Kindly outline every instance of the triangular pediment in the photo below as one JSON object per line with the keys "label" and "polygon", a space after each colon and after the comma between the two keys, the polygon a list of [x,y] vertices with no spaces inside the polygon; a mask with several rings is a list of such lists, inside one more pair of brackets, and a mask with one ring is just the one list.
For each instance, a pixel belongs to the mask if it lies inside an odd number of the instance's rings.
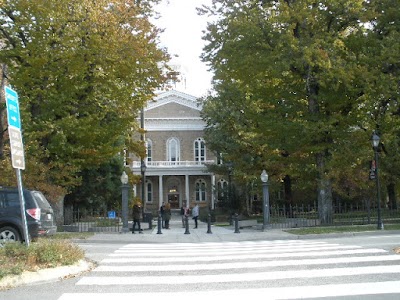
{"label": "triangular pediment", "polygon": [[172,102],[167,102],[162,105],[157,106],[152,108],[148,108],[145,112],[146,119],[159,118],[200,118],[200,111],[197,109],[177,102],[171,101]]}
{"label": "triangular pediment", "polygon": [[150,101],[145,109],[146,112],[155,108],[167,105],[175,104],[189,108],[194,110],[201,111],[202,107],[199,104],[196,97],[179,91],[172,90],[170,91],[164,92],[156,96],[154,100]]}

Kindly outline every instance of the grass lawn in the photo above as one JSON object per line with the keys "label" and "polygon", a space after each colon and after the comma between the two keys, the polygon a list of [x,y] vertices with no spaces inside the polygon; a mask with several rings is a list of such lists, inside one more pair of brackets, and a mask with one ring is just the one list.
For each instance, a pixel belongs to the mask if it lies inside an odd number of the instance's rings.
{"label": "grass lawn", "polygon": [[[362,225],[342,226],[320,227],[311,227],[285,230],[285,232],[299,235],[316,234],[336,233],[351,232],[378,231],[376,223],[373,225]],[[384,230],[400,230],[400,224],[389,224],[384,226]]]}

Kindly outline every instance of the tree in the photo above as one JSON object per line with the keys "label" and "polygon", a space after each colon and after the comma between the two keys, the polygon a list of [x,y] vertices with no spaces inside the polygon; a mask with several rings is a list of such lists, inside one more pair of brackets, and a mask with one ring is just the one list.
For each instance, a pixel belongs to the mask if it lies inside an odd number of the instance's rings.
{"label": "tree", "polygon": [[121,189],[121,184],[120,177],[123,171],[123,163],[121,157],[117,156],[108,162],[104,163],[99,166],[84,169],[80,173],[82,180],[82,184],[73,190],[66,198],[66,205],[77,205],[83,207],[89,205],[93,207],[103,207],[109,210],[113,210],[120,209]]}
{"label": "tree", "polygon": [[[271,153],[287,153],[275,162],[281,161],[281,174],[302,177],[316,185],[320,220],[323,225],[332,222],[332,184],[336,174],[331,167],[339,162],[343,152],[342,143],[357,140],[362,141],[359,148],[365,151],[369,145],[368,136],[364,131],[354,130],[365,118],[356,113],[363,104],[366,85],[362,75],[367,68],[359,63],[358,53],[351,43],[360,42],[360,38],[367,30],[360,21],[365,14],[367,1],[357,1],[341,0],[317,2],[304,0],[276,1],[234,0],[236,1],[214,1],[211,7],[203,8],[202,13],[215,16],[216,21],[210,24],[204,38],[208,43],[204,49],[203,60],[209,63],[215,74],[215,82],[233,82],[241,92],[243,96],[242,102],[247,101],[247,117],[254,126],[247,127],[245,135],[256,137],[260,140],[253,139],[252,145],[262,145],[270,151],[262,151],[263,160],[271,164]],[[364,160],[354,161],[359,167]],[[226,121],[220,125],[225,129]]]}
{"label": "tree", "polygon": [[[79,183],[77,175],[82,169],[98,165],[110,159],[129,145],[132,152],[142,151],[143,145],[139,142],[131,142],[132,133],[138,130],[136,119],[139,110],[153,95],[154,90],[164,83],[163,69],[168,58],[167,54],[158,47],[157,41],[159,30],[150,23],[149,18],[152,14],[151,5],[159,1],[117,1],[64,0],[52,1],[2,0],[0,7],[0,40],[4,41],[0,54],[0,61],[8,66],[8,76],[9,82],[19,94],[27,160],[35,163],[35,170],[28,166],[25,173],[34,174],[37,168],[44,172],[43,181],[67,189]],[[4,148],[4,132],[2,133],[0,150]]]}

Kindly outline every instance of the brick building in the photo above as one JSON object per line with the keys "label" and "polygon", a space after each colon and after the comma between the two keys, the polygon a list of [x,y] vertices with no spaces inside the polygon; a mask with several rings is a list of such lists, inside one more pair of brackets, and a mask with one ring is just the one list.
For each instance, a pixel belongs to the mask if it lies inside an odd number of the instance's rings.
{"label": "brick building", "polygon": [[[200,207],[215,207],[215,198],[214,191],[216,176],[207,170],[206,164],[214,164],[216,159],[215,154],[208,150],[203,138],[205,124],[200,116],[201,108],[196,98],[187,94],[173,90],[159,94],[154,100],[149,102],[144,110],[143,125],[146,132],[144,139],[147,146],[147,156],[144,162],[146,166],[145,172],[144,205],[145,210],[155,213],[164,202],[170,202],[172,208],[179,209],[185,200],[192,208],[197,202]],[[131,166],[132,172],[137,175],[141,175],[141,161],[136,157]],[[142,194],[142,184],[138,184],[134,189],[140,198]]]}

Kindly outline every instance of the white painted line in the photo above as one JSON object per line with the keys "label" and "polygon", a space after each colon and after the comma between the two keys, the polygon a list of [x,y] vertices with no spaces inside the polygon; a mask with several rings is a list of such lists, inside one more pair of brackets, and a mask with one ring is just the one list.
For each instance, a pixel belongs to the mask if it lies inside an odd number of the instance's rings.
{"label": "white painted line", "polygon": [[314,265],[339,264],[342,263],[346,264],[350,263],[369,262],[379,262],[400,261],[400,255],[387,255],[383,256],[375,256],[347,257],[316,259],[302,259],[290,260],[268,261],[247,262],[227,263],[209,264],[205,265],[199,264],[187,264],[181,265],[177,264],[163,265],[146,265],[124,266],[108,266],[100,265],[92,271],[96,272],[143,272],[166,271],[180,271],[211,270],[219,270],[238,269],[253,268],[276,267],[291,266]]}
{"label": "white painted line", "polygon": [[[254,259],[260,258],[265,259],[300,257],[316,257],[336,255],[336,256],[341,255],[367,254],[380,253],[387,253],[387,251],[380,249],[356,249],[354,250],[345,250],[323,251],[310,251],[306,252],[284,253],[260,254],[244,254],[217,256],[198,256],[190,257],[186,256],[182,257],[174,257],[172,252],[162,255],[162,262],[209,262],[214,261]],[[135,262],[140,263],[154,263],[161,258],[159,256],[155,257],[146,257],[142,258],[138,257],[112,258],[107,258],[101,261],[101,263],[131,263]],[[207,255],[207,253],[203,253],[203,255]]]}
{"label": "white painted line", "polygon": [[229,249],[231,248],[235,249],[240,248],[250,248],[266,246],[285,246],[308,245],[331,245],[326,242],[312,241],[304,241],[298,240],[294,241],[291,240],[287,241],[268,241],[246,242],[229,242],[207,243],[187,243],[151,244],[129,244],[120,248],[123,249],[148,250],[157,249],[195,249],[195,248],[199,249],[210,248],[210,249],[219,248]]}
{"label": "white painted line", "polygon": [[260,281],[286,279],[293,278],[313,278],[330,277],[349,276],[373,274],[400,274],[400,267],[397,265],[393,266],[372,266],[364,267],[338,268],[311,270],[298,270],[250,273],[215,275],[202,275],[160,276],[126,276],[122,277],[114,276],[100,277],[92,276],[84,277],[75,284],[80,285],[177,285],[190,284],[213,283],[222,283],[241,282]]}
{"label": "white painted line", "polygon": [[259,299],[260,295],[264,295],[269,300],[274,300],[330,297],[370,295],[400,294],[400,281],[387,281],[385,282],[372,282],[348,284],[334,284],[315,286],[282,287],[274,288],[244,289],[202,291],[162,292],[154,293],[150,292],[146,293],[67,293],[62,295],[58,300],[85,300],[89,299],[104,300],[116,299],[121,300],[144,299],[158,299],[167,300],[188,299],[193,300],[216,299]]}
{"label": "white painted line", "polygon": [[350,249],[360,249],[360,246],[321,246],[317,247],[311,246],[307,247],[303,246],[297,247],[291,246],[293,247],[277,247],[261,249],[231,249],[233,250],[218,249],[195,251],[190,251],[189,249],[183,250],[175,250],[167,252],[161,252],[158,250],[152,250],[140,251],[130,250],[129,252],[123,251],[118,250],[107,256],[112,257],[116,256],[121,257],[144,257],[165,256],[169,256],[173,255],[174,257],[183,256],[216,255],[228,255],[246,253],[250,254],[267,253],[282,253],[297,252],[318,251],[327,250]]}

